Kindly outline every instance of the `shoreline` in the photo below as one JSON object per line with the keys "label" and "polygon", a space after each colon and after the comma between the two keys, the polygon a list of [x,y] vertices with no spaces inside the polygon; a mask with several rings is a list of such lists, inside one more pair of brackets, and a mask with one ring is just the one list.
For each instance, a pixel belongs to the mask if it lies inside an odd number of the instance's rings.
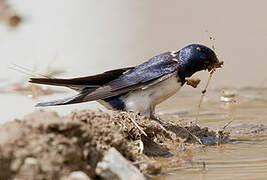
{"label": "shoreline", "polygon": [[[184,122],[180,119],[161,123],[149,120],[133,112],[117,112],[109,113],[100,111],[82,110],[72,112],[72,113],[66,116],[59,116],[56,112],[42,111],[36,111],[26,116],[21,120],[16,119],[13,121],[0,125],[0,160],[1,168],[0,179],[22,179],[28,177],[25,179],[66,179],[73,172],[78,171],[82,172],[92,179],[98,178],[102,175],[96,173],[97,164],[104,158],[106,153],[113,147],[127,160],[144,174],[152,177],[155,175],[164,173],[164,163],[158,162],[153,158],[175,156],[175,153],[183,151],[191,146],[197,147],[204,146],[199,144],[199,138],[205,145],[217,143],[219,138],[221,143],[228,142],[228,134],[222,138],[218,137],[216,132],[206,127],[202,128],[197,125]],[[133,118],[147,135],[146,137],[134,124],[132,120]]]}

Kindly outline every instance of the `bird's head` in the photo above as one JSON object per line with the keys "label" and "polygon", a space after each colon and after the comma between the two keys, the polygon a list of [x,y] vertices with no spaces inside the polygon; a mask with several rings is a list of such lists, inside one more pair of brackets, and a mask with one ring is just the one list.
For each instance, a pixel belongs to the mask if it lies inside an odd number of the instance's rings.
{"label": "bird's head", "polygon": [[179,60],[180,60],[181,66],[179,70],[179,75],[184,78],[189,77],[191,77],[195,72],[203,70],[212,70],[219,62],[216,55],[214,51],[207,47],[203,45],[197,44],[193,44],[185,47],[178,52]]}

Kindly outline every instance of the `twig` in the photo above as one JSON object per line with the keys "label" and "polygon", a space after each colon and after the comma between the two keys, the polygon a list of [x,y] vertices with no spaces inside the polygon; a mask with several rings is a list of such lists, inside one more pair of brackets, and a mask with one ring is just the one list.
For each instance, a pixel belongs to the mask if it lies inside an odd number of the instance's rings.
{"label": "twig", "polygon": [[222,129],[224,131],[226,127],[228,127],[233,121],[232,120],[226,124]]}
{"label": "twig", "polygon": [[198,122],[199,112],[200,114],[200,108],[204,97],[207,90],[209,84],[211,80],[212,76],[215,71],[215,69],[212,69],[209,76],[208,80],[205,87],[202,91],[202,96],[201,94],[199,105],[198,103],[198,108],[196,118],[196,122]]}
{"label": "twig", "polygon": [[188,130],[184,127],[183,126],[179,126],[187,132],[199,142],[199,144],[203,145],[203,144],[199,138],[193,134]]}
{"label": "twig", "polygon": [[[140,132],[146,136],[148,135],[142,130],[142,129],[136,122],[134,119],[136,118],[133,117],[129,119],[134,123],[134,124],[140,131]],[[133,113],[133,115],[134,115],[134,114]]]}

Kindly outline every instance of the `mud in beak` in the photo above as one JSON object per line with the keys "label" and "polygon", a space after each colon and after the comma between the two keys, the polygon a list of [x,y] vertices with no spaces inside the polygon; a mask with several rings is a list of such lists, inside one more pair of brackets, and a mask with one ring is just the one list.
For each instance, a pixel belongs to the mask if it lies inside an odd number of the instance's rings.
{"label": "mud in beak", "polygon": [[221,68],[222,68],[222,67],[224,63],[224,61],[220,61],[217,59],[215,63],[213,63],[215,64],[207,67],[207,68],[209,72],[214,69]]}

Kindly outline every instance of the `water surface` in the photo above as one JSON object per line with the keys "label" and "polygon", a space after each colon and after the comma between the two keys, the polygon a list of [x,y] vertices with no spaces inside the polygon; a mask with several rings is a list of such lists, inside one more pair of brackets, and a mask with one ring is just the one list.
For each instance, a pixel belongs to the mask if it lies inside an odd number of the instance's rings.
{"label": "water surface", "polygon": [[[235,90],[236,96],[235,95],[236,102],[234,103],[220,102],[220,92],[216,90],[209,92],[202,106],[199,120],[199,124],[216,129],[222,129],[229,121],[233,122],[226,127],[226,131],[231,132],[232,139],[228,144],[209,146],[204,148],[191,150],[184,152],[189,158],[182,167],[178,167],[168,168],[170,169],[166,176],[159,178],[168,180],[177,179],[251,179],[267,179],[267,173],[267,113],[266,109],[267,105],[267,89],[247,88]],[[183,92],[170,102],[168,108],[173,109],[173,111],[168,115],[171,119],[178,115],[188,121],[194,121],[197,107],[192,107],[192,104],[196,104],[199,99],[198,95]],[[176,159],[161,159],[161,161],[168,161],[172,162]],[[178,108],[171,108],[171,104],[174,107],[183,107],[182,111]],[[167,112],[166,107],[161,107],[162,111]],[[182,102],[185,98],[186,103]],[[191,106],[188,102],[192,102]]]}

